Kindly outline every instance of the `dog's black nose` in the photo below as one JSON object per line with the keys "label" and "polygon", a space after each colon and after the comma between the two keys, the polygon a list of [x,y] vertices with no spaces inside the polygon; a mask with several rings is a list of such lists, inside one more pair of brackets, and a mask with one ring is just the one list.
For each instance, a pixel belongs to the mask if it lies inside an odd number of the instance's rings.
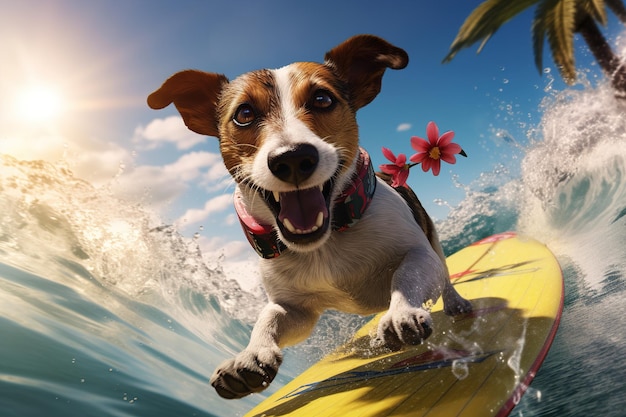
{"label": "dog's black nose", "polygon": [[288,148],[282,147],[270,152],[268,156],[268,166],[273,175],[282,180],[297,186],[303,182],[313,174],[319,162],[319,154],[317,150],[313,145],[307,144],[299,144]]}

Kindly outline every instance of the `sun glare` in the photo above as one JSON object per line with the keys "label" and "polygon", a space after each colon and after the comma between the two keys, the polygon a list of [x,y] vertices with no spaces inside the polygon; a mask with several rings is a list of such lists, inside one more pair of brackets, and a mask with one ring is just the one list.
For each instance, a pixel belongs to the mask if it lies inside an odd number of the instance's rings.
{"label": "sun glare", "polygon": [[30,86],[20,92],[17,98],[16,109],[17,115],[22,121],[32,123],[47,123],[55,121],[62,114],[64,106],[63,98],[59,92],[52,88],[47,86]]}

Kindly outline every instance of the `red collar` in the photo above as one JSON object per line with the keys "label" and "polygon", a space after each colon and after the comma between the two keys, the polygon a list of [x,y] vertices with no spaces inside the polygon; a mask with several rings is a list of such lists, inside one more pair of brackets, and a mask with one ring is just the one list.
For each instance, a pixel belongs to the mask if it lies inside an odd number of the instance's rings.
{"label": "red collar", "polygon": [[[366,210],[373,197],[376,186],[376,178],[369,155],[364,149],[360,147],[360,153],[355,174],[349,184],[335,200],[333,211],[333,230],[343,231],[355,225]],[[273,227],[259,222],[247,212],[240,193],[236,193],[234,203],[236,211],[245,234],[250,244],[261,257],[268,259],[276,258],[287,249],[286,245],[281,241]]]}

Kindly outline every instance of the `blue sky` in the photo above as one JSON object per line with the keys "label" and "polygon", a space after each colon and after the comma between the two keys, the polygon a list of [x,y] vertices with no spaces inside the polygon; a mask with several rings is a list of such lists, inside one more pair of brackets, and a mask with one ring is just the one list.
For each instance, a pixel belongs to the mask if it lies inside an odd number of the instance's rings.
{"label": "blue sky", "polygon": [[[3,0],[0,29],[0,151],[22,159],[44,159],[52,162],[65,161],[77,175],[128,200],[140,202],[167,223],[175,223],[187,237],[199,231],[205,252],[223,251],[233,259],[250,255],[229,202],[233,187],[219,159],[217,140],[187,132],[173,107],[158,112],[148,109],[144,98],[174,72],[189,68],[223,73],[231,79],[244,72],[261,68],[276,68],[295,61],[321,61],[325,52],[356,33],[373,33],[408,51],[411,60],[406,70],[386,72],[381,94],[358,114],[362,143],[370,152],[376,165],[385,162],[379,147],[412,154],[408,139],[414,135],[425,137],[426,123],[434,120],[442,131],[453,130],[469,157],[460,159],[456,165],[445,165],[439,178],[414,169],[408,181],[435,218],[445,218],[448,209],[434,201],[440,198],[455,206],[465,195],[452,178],[467,185],[499,163],[514,166],[515,149],[497,137],[496,132],[505,130],[524,145],[527,130],[540,123],[540,102],[552,77],[538,72],[533,61],[530,32],[532,11],[518,17],[499,30],[478,56],[475,47],[460,52],[450,64],[441,63],[462,22],[480,2],[452,0],[387,2],[322,0],[314,2],[272,1],[153,1],[119,0],[61,1]],[[32,104],[16,105],[30,87],[52,91],[58,111],[44,116]],[[581,40],[577,39],[576,57],[579,67],[598,73]],[[620,26],[612,21],[606,32],[614,38]],[[548,54],[543,65],[557,74]],[[551,87],[565,88],[557,75]]]}

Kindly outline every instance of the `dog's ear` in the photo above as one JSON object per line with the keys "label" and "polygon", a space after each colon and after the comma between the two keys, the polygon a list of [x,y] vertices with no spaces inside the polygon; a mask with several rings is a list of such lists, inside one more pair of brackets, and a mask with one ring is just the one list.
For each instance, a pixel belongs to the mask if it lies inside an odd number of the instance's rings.
{"label": "dog's ear", "polygon": [[381,87],[382,77],[386,68],[403,69],[408,63],[408,54],[403,50],[378,37],[371,35],[357,35],[350,38],[326,53],[325,58],[326,64],[331,66],[343,80],[347,82],[350,90],[352,105],[356,110],[370,103],[380,91]]}
{"label": "dog's ear", "polygon": [[218,137],[219,132],[216,112],[221,91],[228,80],[224,75],[194,70],[186,70],[177,73],[168,78],[159,89],[148,96],[147,103],[153,109],[161,109],[173,103],[181,115],[187,127],[191,130],[200,134]]}

